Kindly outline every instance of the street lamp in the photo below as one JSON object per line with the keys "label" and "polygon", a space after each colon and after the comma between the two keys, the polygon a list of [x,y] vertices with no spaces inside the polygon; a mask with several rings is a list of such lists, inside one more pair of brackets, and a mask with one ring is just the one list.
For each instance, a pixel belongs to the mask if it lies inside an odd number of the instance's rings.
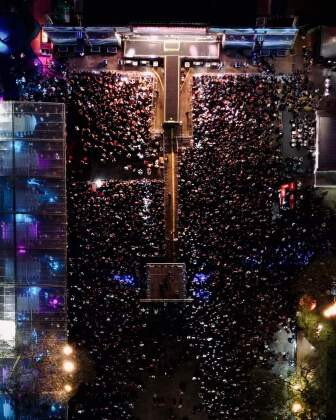
{"label": "street lamp", "polygon": [[292,406],[292,412],[295,414],[297,414],[303,411],[303,407],[301,403],[299,402],[294,402]]}
{"label": "street lamp", "polygon": [[67,356],[71,355],[73,353],[73,349],[70,345],[66,344],[63,348],[63,353]]}
{"label": "street lamp", "polygon": [[75,368],[75,365],[73,361],[69,360],[65,360],[63,363],[63,369],[66,373],[70,373],[74,372]]}
{"label": "street lamp", "polygon": [[70,392],[72,391],[72,386],[69,384],[65,384],[64,389],[65,391],[69,393]]}

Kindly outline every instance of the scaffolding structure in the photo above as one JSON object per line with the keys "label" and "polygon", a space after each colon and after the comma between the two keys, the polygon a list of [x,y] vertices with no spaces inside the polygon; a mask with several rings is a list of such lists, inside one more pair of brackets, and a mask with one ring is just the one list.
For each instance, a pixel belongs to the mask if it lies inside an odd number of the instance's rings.
{"label": "scaffolding structure", "polygon": [[[62,341],[67,340],[66,263],[66,231],[65,138],[65,112],[64,103],[0,102],[0,358],[1,365],[10,365],[10,359],[14,357],[19,346],[28,346],[38,342],[51,335]],[[2,368],[2,381],[6,380],[6,369]]]}

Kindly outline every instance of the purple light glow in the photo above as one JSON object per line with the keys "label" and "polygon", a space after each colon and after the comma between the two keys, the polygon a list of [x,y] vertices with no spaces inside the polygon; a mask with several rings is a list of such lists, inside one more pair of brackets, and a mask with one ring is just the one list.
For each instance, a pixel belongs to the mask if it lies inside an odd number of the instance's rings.
{"label": "purple light glow", "polygon": [[21,256],[22,255],[26,254],[26,248],[24,246],[20,245],[18,247],[18,252]]}
{"label": "purple light glow", "polygon": [[48,305],[54,309],[57,309],[61,304],[62,306],[62,299],[59,297],[53,297],[48,300]]}
{"label": "purple light glow", "polygon": [[29,226],[29,235],[30,239],[37,239],[38,235],[38,227],[37,223],[34,223]]}
{"label": "purple light glow", "polygon": [[2,222],[1,225],[1,235],[3,240],[8,240],[9,238],[9,226],[4,222]]}
{"label": "purple light glow", "polygon": [[44,155],[39,155],[38,162],[38,169],[43,170],[45,170],[49,168],[50,164],[49,160],[44,158],[45,157],[41,157]]}

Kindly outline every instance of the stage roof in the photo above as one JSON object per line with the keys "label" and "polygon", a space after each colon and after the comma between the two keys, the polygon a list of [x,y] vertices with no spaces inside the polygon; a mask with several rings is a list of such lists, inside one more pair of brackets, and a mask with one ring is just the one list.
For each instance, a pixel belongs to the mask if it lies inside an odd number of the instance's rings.
{"label": "stage roof", "polygon": [[253,48],[255,40],[263,41],[263,48],[272,49],[288,49],[292,48],[299,29],[290,27],[284,28],[228,28],[197,26],[149,26],[145,25],[141,26],[118,26],[72,27],[47,25],[43,27],[47,33],[51,41],[56,45],[76,45],[78,39],[85,39],[89,45],[120,45],[123,37],[151,36],[176,37],[185,37],[216,36],[221,39],[223,48]]}

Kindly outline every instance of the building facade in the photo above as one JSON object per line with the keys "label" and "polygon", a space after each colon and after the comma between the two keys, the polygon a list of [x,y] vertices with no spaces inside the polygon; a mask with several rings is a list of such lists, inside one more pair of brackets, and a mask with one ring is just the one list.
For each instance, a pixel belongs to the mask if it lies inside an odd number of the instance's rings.
{"label": "building facade", "polygon": [[0,355],[2,383],[11,375],[12,364],[10,360],[16,357],[18,347],[36,345],[47,336],[52,336],[61,341],[67,339],[66,266],[66,198],[65,175],[65,113],[64,104],[21,102],[0,102]]}

